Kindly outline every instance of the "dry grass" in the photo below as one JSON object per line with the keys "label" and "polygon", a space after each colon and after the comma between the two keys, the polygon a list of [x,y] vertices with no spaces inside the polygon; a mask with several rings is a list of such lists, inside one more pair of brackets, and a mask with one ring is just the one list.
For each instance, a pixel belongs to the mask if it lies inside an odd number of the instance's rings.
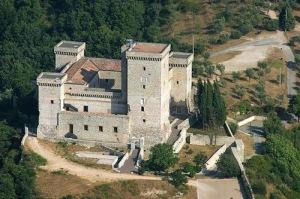
{"label": "dry grass", "polygon": [[111,170],[111,166],[109,165],[105,165],[97,164],[97,159],[89,158],[81,158],[76,156],[76,152],[82,151],[99,152],[103,152],[103,150],[99,147],[87,147],[75,144],[68,144],[64,142],[62,143],[55,143],[44,140],[39,140],[39,142],[42,146],[50,149],[56,153],[56,154],[69,160],[88,167],[103,169],[107,170]]}
{"label": "dry grass", "polygon": [[[270,54],[267,60],[266,60],[271,69],[270,73],[265,75],[265,88],[267,96],[268,96],[274,99],[281,95],[284,95],[284,100],[283,98],[282,106],[287,107],[288,100],[286,96],[287,92],[287,86],[285,82],[281,85],[277,83],[277,75],[279,75],[281,70],[284,75],[286,80],[287,74],[287,70],[286,65],[284,59],[285,59],[282,53],[279,49],[274,49]],[[246,88],[246,93],[242,100],[249,100],[254,104],[259,105],[259,101],[257,99],[255,95],[255,88],[258,83],[258,79],[253,79],[249,82],[247,78],[244,73],[241,73],[241,78],[235,82],[233,82],[231,74],[225,74],[226,85],[220,90],[224,95],[226,104],[228,108],[230,108],[241,100],[236,96],[234,92],[236,85],[242,86],[242,87]],[[279,59],[283,57],[283,60]]]}
{"label": "dry grass", "polygon": [[83,193],[92,188],[92,184],[88,181],[80,178],[76,176],[66,174],[62,174],[60,175],[47,172],[42,170],[38,170],[37,175],[36,183],[38,192],[39,192],[41,198],[59,198],[69,194],[73,194],[71,195]]}
{"label": "dry grass", "polygon": [[[109,199],[113,198],[116,199],[120,199],[157,198],[174,198],[178,193],[175,187],[164,181],[151,181],[141,180],[119,181],[110,183],[100,184],[92,184],[88,181],[87,181],[75,176],[67,174],[57,174],[49,173],[45,171],[39,170],[37,177],[37,188],[40,194],[40,198],[60,198],[64,196],[71,195],[77,198],[94,198]],[[197,197],[196,189],[193,187],[189,187],[187,194],[179,198],[186,199],[193,199]]]}
{"label": "dry grass", "polygon": [[243,141],[245,149],[244,147],[244,153],[245,157],[254,155],[255,154],[254,143],[253,138],[250,136],[238,131],[235,135],[235,138],[240,139]]}
{"label": "dry grass", "polygon": [[225,54],[218,55],[208,59],[211,61],[211,62],[216,64],[222,62],[226,61],[230,59],[231,59],[242,52],[238,51],[232,51],[230,52],[229,52]]}
{"label": "dry grass", "polygon": [[208,158],[214,154],[220,147],[221,146],[212,146],[208,145],[204,146],[195,145],[185,144],[181,151],[179,153],[179,162],[175,165],[175,169],[179,168],[182,163],[186,162],[193,163],[193,160],[195,156],[199,153],[202,153],[208,157],[206,158]]}

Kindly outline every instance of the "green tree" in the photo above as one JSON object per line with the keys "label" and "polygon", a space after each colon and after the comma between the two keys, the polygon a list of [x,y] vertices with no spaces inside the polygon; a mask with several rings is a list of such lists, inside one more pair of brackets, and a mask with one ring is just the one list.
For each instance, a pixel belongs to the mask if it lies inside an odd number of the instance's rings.
{"label": "green tree", "polygon": [[288,31],[293,30],[295,27],[295,19],[292,12],[294,11],[287,5],[286,5],[282,7],[279,16],[279,28],[280,26],[281,30]]}
{"label": "green tree", "polygon": [[184,162],[183,164],[182,162],[181,168],[182,172],[187,173],[188,176],[190,177],[194,177],[197,172],[197,167],[194,165],[188,162]]}
{"label": "green tree", "polygon": [[264,120],[263,125],[264,130],[266,133],[267,134],[280,134],[284,132],[285,130],[283,125],[280,120],[276,115],[275,113],[272,113],[268,115],[266,120]]}
{"label": "green tree", "polygon": [[291,113],[295,114],[298,118],[298,122],[299,122],[300,112],[300,96],[298,93],[296,96],[292,96],[289,101],[288,110]]}
{"label": "green tree", "polygon": [[244,86],[236,85],[234,89],[235,94],[241,99],[243,98],[246,92],[245,88],[243,87]]}
{"label": "green tree", "polygon": [[234,72],[236,71],[232,72],[232,78],[235,83],[238,79],[240,79],[241,76],[240,72]]}
{"label": "green tree", "polygon": [[213,65],[207,65],[205,68],[205,72],[209,75],[210,79],[215,72],[215,66]]}
{"label": "green tree", "polygon": [[184,186],[187,182],[187,177],[183,174],[181,170],[176,170],[170,174],[170,183],[172,184],[176,187]]}
{"label": "green tree", "polygon": [[250,80],[254,78],[255,78],[255,72],[253,68],[248,68],[247,70],[246,68],[245,74],[248,78],[249,80],[249,84],[250,82]]}
{"label": "green tree", "polygon": [[256,95],[260,102],[260,105],[263,105],[264,101],[265,103],[266,95],[265,90],[265,86],[264,82],[260,81],[259,82],[256,86]]}
{"label": "green tree", "polygon": [[193,161],[196,165],[197,166],[200,168],[202,168],[204,165],[207,159],[207,156],[203,153],[199,153],[194,157]]}
{"label": "green tree", "polygon": [[158,145],[154,145],[150,150],[150,153],[149,160],[147,160],[148,165],[149,169],[153,170],[154,171],[164,171],[175,164],[178,160],[178,158],[173,152],[172,146],[167,144],[156,144]]}
{"label": "green tree", "polygon": [[222,78],[225,72],[225,66],[222,64],[217,64],[216,67],[219,72],[220,72],[220,75]]}
{"label": "green tree", "polygon": [[227,151],[224,154],[223,153],[217,163],[217,167],[219,172],[221,172],[222,175],[227,178],[232,177],[236,177],[240,175],[240,169],[236,160],[231,152]]}

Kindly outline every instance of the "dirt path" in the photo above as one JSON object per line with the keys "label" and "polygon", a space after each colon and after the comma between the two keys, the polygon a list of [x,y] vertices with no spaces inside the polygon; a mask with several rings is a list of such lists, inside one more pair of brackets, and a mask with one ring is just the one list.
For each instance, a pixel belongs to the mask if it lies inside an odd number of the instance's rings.
{"label": "dirt path", "polygon": [[[29,136],[26,141],[25,147],[29,149],[45,158],[47,161],[47,165],[40,167],[48,171],[55,171],[63,169],[69,173],[69,174],[77,176],[92,182],[108,182],[122,180],[162,180],[162,178],[154,176],[143,176],[131,174],[118,173],[112,172],[105,170],[92,168],[81,165],[70,161],[65,159],[58,155],[49,148],[40,145],[37,138]],[[192,186],[197,187],[197,180],[189,180],[188,185]]]}
{"label": "dirt path", "polygon": [[49,171],[55,171],[61,169],[67,170],[69,174],[74,175],[93,182],[106,182],[120,180],[133,180],[137,179],[150,180],[161,180],[161,178],[153,176],[154,177],[148,176],[142,176],[130,174],[123,174],[111,172],[104,170],[86,167],[73,162],[67,160],[56,154],[50,149],[40,145],[37,138],[33,137],[28,137],[26,141],[26,145],[29,149],[47,159],[47,165],[43,166],[42,168]]}
{"label": "dirt path", "polygon": [[217,52],[212,53],[211,56],[212,57],[223,55],[223,56],[231,52],[236,51],[241,52],[232,58],[221,63],[225,65],[226,69],[225,71],[230,73],[230,72],[239,70],[242,71],[248,68],[252,67],[256,67],[258,61],[264,60],[268,57],[270,52],[275,48],[283,49],[281,50],[286,51],[285,44],[288,42],[284,34],[284,32],[280,31],[274,32],[264,32],[258,35],[254,38],[247,37],[243,37],[247,42],[234,46],[225,49]]}

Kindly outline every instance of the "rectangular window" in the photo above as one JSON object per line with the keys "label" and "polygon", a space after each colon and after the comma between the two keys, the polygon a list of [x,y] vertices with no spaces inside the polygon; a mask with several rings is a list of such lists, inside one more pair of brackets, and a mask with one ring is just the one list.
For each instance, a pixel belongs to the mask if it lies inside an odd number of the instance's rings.
{"label": "rectangular window", "polygon": [[146,87],[146,85],[143,85],[143,89],[147,88]]}
{"label": "rectangular window", "polygon": [[51,104],[54,104],[54,100],[51,100]]}
{"label": "rectangular window", "polygon": [[143,67],[143,70],[146,71],[146,67]]}
{"label": "rectangular window", "polygon": [[115,133],[119,132],[118,131],[118,127],[113,127]]}
{"label": "rectangular window", "polygon": [[143,99],[145,98],[141,98],[141,105],[144,105],[145,100]]}
{"label": "rectangular window", "polygon": [[146,121],[146,119],[143,119],[144,124]]}
{"label": "rectangular window", "polygon": [[177,81],[177,86],[179,83],[179,81]]}
{"label": "rectangular window", "polygon": [[102,132],[103,132],[103,126],[99,126],[99,131]]}
{"label": "rectangular window", "polygon": [[84,125],[84,130],[87,131],[88,131],[88,125]]}
{"label": "rectangular window", "polygon": [[84,112],[88,112],[88,106],[84,106]]}
{"label": "rectangular window", "polygon": [[142,105],[141,110],[143,113],[144,111],[144,107]]}

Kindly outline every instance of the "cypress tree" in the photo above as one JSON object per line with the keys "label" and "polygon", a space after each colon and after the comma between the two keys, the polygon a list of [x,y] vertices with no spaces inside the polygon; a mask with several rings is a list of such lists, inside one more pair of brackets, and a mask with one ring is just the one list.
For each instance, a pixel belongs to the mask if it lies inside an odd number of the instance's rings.
{"label": "cypress tree", "polygon": [[295,28],[295,19],[292,13],[292,10],[289,5],[285,5],[284,8],[283,6],[279,15],[279,25],[282,30],[287,30],[287,31],[291,30]]}
{"label": "cypress tree", "polygon": [[213,127],[214,126],[214,122],[213,115],[214,117],[213,109],[214,111],[212,100],[213,102],[213,87],[212,85],[208,80],[207,85],[207,97],[206,95],[207,101],[206,109],[207,111],[207,124],[209,127]]}

